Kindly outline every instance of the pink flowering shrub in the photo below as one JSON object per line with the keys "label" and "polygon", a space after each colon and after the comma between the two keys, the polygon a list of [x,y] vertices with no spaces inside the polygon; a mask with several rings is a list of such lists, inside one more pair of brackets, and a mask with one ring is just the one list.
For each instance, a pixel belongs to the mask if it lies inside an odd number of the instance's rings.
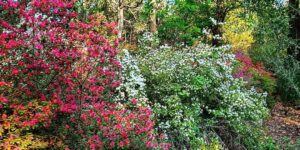
{"label": "pink flowering shrub", "polygon": [[[79,121],[74,118],[70,119],[73,120],[69,128],[69,124],[66,126],[70,132],[78,134],[83,138],[86,138],[91,150],[92,149],[115,149],[113,148],[122,149],[120,148],[138,149],[150,147],[161,147],[156,140],[156,136],[153,129],[154,123],[151,119],[152,115],[151,109],[144,107],[136,107],[136,104],[133,103],[131,107],[135,107],[135,109],[117,108],[119,106],[109,103],[103,102],[97,104],[93,106],[88,110],[82,112],[80,116]],[[87,138],[88,133],[96,133],[92,136]],[[82,122],[79,126],[78,122]],[[89,128],[94,126],[97,128]]]}
{"label": "pink flowering shrub", "polygon": [[251,58],[251,57],[245,54],[241,51],[237,51],[235,55],[237,60],[240,62],[240,66],[235,74],[235,77],[239,78],[243,77],[244,78],[252,78],[254,73],[253,72],[253,71],[263,75],[266,76],[272,77],[273,76],[271,72],[266,71],[262,63],[254,63]]}
{"label": "pink flowering shrub", "polygon": [[[111,101],[115,88],[119,86],[120,64],[116,59],[119,40],[116,35],[115,23],[96,22],[98,16],[89,16],[86,22],[78,20],[76,12],[72,11],[75,0],[66,1],[62,0],[36,0],[26,1],[0,0],[0,86],[0,112],[1,118],[0,123],[14,123],[17,128],[26,128],[31,129],[39,127],[40,129],[49,128],[57,130],[63,128],[62,134],[72,131],[72,135],[79,136],[82,145],[94,149],[130,147],[140,144],[146,147],[157,147],[153,132],[153,123],[151,117],[152,111],[148,108],[142,107],[128,108],[119,106]],[[60,135],[66,141],[73,139],[64,135]],[[133,104],[137,104],[137,100],[133,100]]]}
{"label": "pink flowering shrub", "polygon": [[241,51],[239,51],[235,53],[236,57],[236,58],[240,64],[236,71],[234,75],[234,77],[238,78],[242,78],[247,81],[248,81],[250,86],[255,86],[258,91],[261,92],[267,92],[269,95],[267,102],[270,107],[274,104],[274,97],[276,85],[276,79],[275,79],[273,74],[266,69],[262,63],[254,63],[251,58],[251,57]]}

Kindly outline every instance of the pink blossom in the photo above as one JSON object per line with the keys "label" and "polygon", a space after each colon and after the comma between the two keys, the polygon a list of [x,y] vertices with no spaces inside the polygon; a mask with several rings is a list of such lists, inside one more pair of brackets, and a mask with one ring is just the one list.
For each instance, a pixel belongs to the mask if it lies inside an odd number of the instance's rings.
{"label": "pink blossom", "polygon": [[65,126],[66,129],[69,129],[70,127],[67,123]]}
{"label": "pink blossom", "polygon": [[19,70],[17,68],[13,68],[12,71],[12,75],[18,75],[19,74]]}
{"label": "pink blossom", "polygon": [[130,101],[135,105],[137,105],[138,102],[137,99],[134,98]]}
{"label": "pink blossom", "polygon": [[0,102],[4,103],[8,103],[9,102],[7,98],[6,98],[2,95],[0,95]]}
{"label": "pink blossom", "polygon": [[7,119],[7,115],[6,114],[2,114],[2,120],[6,120]]}
{"label": "pink blossom", "polygon": [[39,43],[35,43],[35,48],[39,50],[43,49],[43,45]]}

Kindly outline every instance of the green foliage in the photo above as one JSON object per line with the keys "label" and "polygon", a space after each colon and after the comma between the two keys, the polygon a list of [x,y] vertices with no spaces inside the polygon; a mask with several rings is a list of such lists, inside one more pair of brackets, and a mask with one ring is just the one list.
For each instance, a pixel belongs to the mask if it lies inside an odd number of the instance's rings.
{"label": "green foliage", "polygon": [[277,83],[276,85],[277,80],[273,77],[269,75],[267,75],[263,73],[255,71],[252,71],[253,77],[251,84],[252,86],[256,87],[256,89],[264,91],[268,93],[267,102],[268,107],[271,108],[275,105],[276,101],[275,95],[276,93]]}
{"label": "green foliage", "polygon": [[282,60],[282,59],[277,60],[274,66],[275,66],[274,69],[278,78],[278,91],[280,94],[282,98],[282,100],[291,104],[293,104],[300,105],[300,62],[296,60],[290,56]]}
{"label": "green foliage", "polygon": [[255,30],[255,35],[256,41],[250,54],[254,61],[259,62],[263,62],[269,70],[271,70],[276,76],[278,78],[277,83],[277,92],[280,94],[282,101],[292,104],[300,105],[300,63],[296,59],[292,57],[287,54],[287,48],[295,43],[289,36],[289,17],[285,8],[278,8],[270,7],[265,6],[265,9],[262,9],[258,14],[259,23]]}
{"label": "green foliage", "polygon": [[199,39],[199,36],[203,35],[202,32],[203,28],[211,25],[211,21],[209,19],[209,2],[200,2],[195,0],[191,0],[183,1],[177,0],[174,5],[169,6],[169,8],[165,10],[160,12],[159,17],[161,21],[158,28],[159,37],[161,38],[163,42],[176,44],[179,43],[184,43],[190,45],[192,45],[195,41]]}

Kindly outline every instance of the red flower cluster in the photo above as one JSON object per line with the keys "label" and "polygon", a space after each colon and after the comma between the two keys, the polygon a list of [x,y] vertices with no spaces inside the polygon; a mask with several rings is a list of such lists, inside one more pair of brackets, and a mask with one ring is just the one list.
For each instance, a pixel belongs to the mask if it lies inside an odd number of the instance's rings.
{"label": "red flower cluster", "polygon": [[[146,107],[141,107],[131,110],[124,108],[117,108],[117,105],[109,103],[103,102],[89,107],[91,108],[83,112],[82,113],[80,118],[83,123],[80,127],[82,129],[78,132],[83,138],[87,138],[84,132],[89,130],[84,127],[94,126],[98,127],[93,129],[89,132],[98,133],[102,134],[95,135],[89,138],[88,142],[91,149],[108,149],[128,147],[133,147],[144,143],[146,146],[146,143],[155,143],[155,137],[153,129],[154,122],[151,120],[152,110]],[[73,120],[75,126],[78,126],[77,121]],[[140,148],[139,146],[135,148]]]}
{"label": "red flower cluster", "polygon": [[245,78],[243,79],[250,80],[248,79],[252,78],[253,71],[254,71],[264,76],[268,76],[268,77],[272,78],[272,73],[269,72],[265,69],[263,64],[261,63],[256,63],[256,64],[252,61],[251,57],[245,54],[241,51],[237,51],[235,55],[237,60],[241,63],[241,68],[240,66],[234,76],[238,78]]}
{"label": "red flower cluster", "polygon": [[[153,123],[151,120],[151,112],[149,108],[141,107],[136,110],[122,109],[118,109],[115,104],[110,102],[114,90],[120,83],[118,80],[120,73],[120,63],[115,58],[118,52],[116,48],[119,44],[119,40],[116,35],[115,23],[100,23],[94,20],[96,16],[89,16],[86,22],[78,20],[76,12],[72,11],[74,0],[67,1],[63,0],[47,0],[15,1],[11,0],[5,1],[0,0],[0,30],[4,32],[0,32],[0,89],[2,94],[0,96],[0,106],[4,108],[0,111],[2,118],[0,121],[6,123],[8,127],[10,122],[15,122],[20,127],[31,127],[41,123],[46,127],[50,126],[51,120],[59,113],[65,114],[76,126],[69,124],[64,126],[66,130],[76,129],[81,136],[86,138],[91,149],[96,149],[108,144],[111,148],[128,146],[135,141],[140,142],[142,137],[145,143],[153,141]],[[85,133],[90,129],[83,128],[93,124],[97,126],[94,130],[92,135]],[[102,26],[103,32],[96,31],[95,27]],[[137,100],[133,100],[132,102],[137,105]]]}

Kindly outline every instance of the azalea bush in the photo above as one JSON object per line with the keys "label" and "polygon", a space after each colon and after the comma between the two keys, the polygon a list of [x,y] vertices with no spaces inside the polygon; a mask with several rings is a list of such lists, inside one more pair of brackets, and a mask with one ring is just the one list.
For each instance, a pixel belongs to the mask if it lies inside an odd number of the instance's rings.
{"label": "azalea bush", "polygon": [[118,53],[117,47],[119,42],[117,36],[116,23],[103,22],[100,15],[91,15],[84,21],[79,20],[73,9],[74,1],[51,0],[12,1],[0,1],[0,75],[1,79],[0,100],[1,146],[8,149],[20,147],[20,142],[4,142],[10,140],[12,135],[27,135],[33,132],[46,135],[56,136],[63,142],[58,148],[83,148],[98,149],[129,148],[130,146],[167,148],[169,144],[158,143],[153,131],[152,110],[147,107],[133,107],[139,103],[137,99],[132,99],[131,107],[118,105],[113,99],[116,89],[120,84],[121,65],[116,57]]}
{"label": "azalea bush", "polygon": [[264,138],[262,128],[262,121],[267,115],[266,100],[266,94],[257,92],[254,88],[249,88],[247,82],[241,78],[234,78],[234,71],[238,63],[234,55],[230,50],[228,46],[214,48],[201,44],[196,47],[187,47],[177,48],[165,45],[159,48],[150,50],[146,55],[142,55],[136,54],[142,73],[146,80],[146,93],[153,108],[156,122],[158,121],[157,130],[162,133],[166,133],[168,140],[177,148],[185,148],[198,149],[200,145],[209,146],[214,138],[224,148],[237,148],[241,145],[248,148],[262,148]]}
{"label": "azalea bush", "polygon": [[268,106],[271,107],[275,104],[276,88],[276,79],[274,74],[266,69],[262,63],[254,63],[249,55],[245,52],[241,51],[238,51],[234,53],[238,63],[238,66],[234,72],[234,77],[238,78],[242,78],[247,81],[249,86],[254,86],[257,91],[266,92],[268,93],[267,102]]}

